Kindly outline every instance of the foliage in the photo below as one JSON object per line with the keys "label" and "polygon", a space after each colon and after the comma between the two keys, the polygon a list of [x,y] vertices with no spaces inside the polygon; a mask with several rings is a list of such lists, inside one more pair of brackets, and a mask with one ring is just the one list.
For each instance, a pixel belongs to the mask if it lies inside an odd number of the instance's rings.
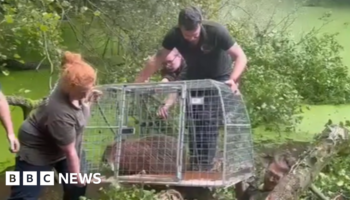
{"label": "foliage", "polygon": [[350,160],[348,156],[340,156],[336,158],[335,157],[333,163],[337,163],[336,164],[332,164],[326,167],[321,174],[317,177],[316,184],[319,188],[321,188],[325,195],[333,197],[339,195],[340,195],[344,196],[346,200],[350,195],[350,177],[348,172],[349,170],[349,166]]}
{"label": "foliage", "polygon": [[[145,190],[139,187],[133,186],[129,187],[125,187],[115,186],[116,187],[111,187],[106,189],[101,187],[100,191],[101,195],[100,200],[114,200],[114,198],[129,200],[157,200],[156,198],[156,194],[154,190]],[[81,200],[89,200],[88,198],[82,197]]]}
{"label": "foliage", "polygon": [[327,34],[320,35],[318,31],[312,30],[303,37],[297,40],[285,32],[267,27],[264,32],[260,31],[253,31],[245,26],[230,23],[228,27],[232,34],[239,42],[249,57],[249,65],[248,70],[243,78],[241,89],[247,100],[250,115],[255,125],[276,123],[290,128],[300,121],[298,114],[303,113],[300,107],[301,103],[316,104],[333,104],[348,103],[350,100],[350,88],[348,71],[347,67],[342,62],[340,55],[342,47],[336,40],[336,34],[331,35]]}
{"label": "foliage", "polygon": [[[59,49],[62,38],[60,32],[60,16],[51,7],[49,3],[52,1],[43,0],[42,2],[30,1],[11,0],[6,3],[1,5],[3,11],[1,17],[0,40],[1,44],[0,51],[0,58],[5,60],[8,59],[12,59],[17,60],[23,63],[25,62],[23,57],[28,56],[28,52],[35,52],[41,59],[41,64],[45,59],[51,66],[52,71],[53,67],[59,63],[60,59]],[[8,74],[5,68],[7,66],[2,66],[2,70],[4,74]]]}
{"label": "foliage", "polygon": [[[0,15],[0,55],[1,59],[15,59],[21,62],[28,61],[28,51],[38,55],[41,61],[50,63],[52,73],[55,66],[59,66],[60,57],[60,49],[64,48],[62,30],[68,27],[70,36],[80,44],[76,49],[67,48],[71,50],[82,52],[87,59],[98,67],[100,77],[100,83],[123,82],[131,82],[148,56],[156,52],[165,33],[171,26],[176,24],[176,18],[180,7],[194,3],[204,9],[206,16],[210,19],[222,20],[218,15],[221,11],[221,1],[215,0],[198,0],[191,2],[186,0],[176,1],[167,1],[163,0],[153,1],[140,0],[136,1],[79,1],[52,1],[48,0],[32,1],[9,0],[7,4],[2,4],[3,11]],[[254,126],[263,125],[269,125],[274,128],[293,128],[301,119],[297,116],[302,112],[300,108],[301,103],[316,104],[333,104],[348,103],[350,99],[350,83],[347,67],[343,64],[340,56],[341,46],[335,39],[336,35],[321,34],[316,30],[311,31],[298,40],[287,34],[288,29],[280,29],[277,23],[266,22],[263,28],[250,20],[235,20],[240,23],[230,22],[227,26],[231,34],[243,48],[249,58],[249,65],[248,70],[242,78],[241,88],[247,102],[247,106]],[[327,172],[319,177],[318,185],[326,191],[331,191],[332,195],[339,192],[339,188],[349,193],[349,186],[345,184],[350,180],[343,172],[348,171],[348,159],[337,158],[338,165],[332,165]],[[123,188],[113,192],[121,199],[152,199],[155,194],[137,188],[127,189]],[[232,195],[232,193],[220,190],[219,194]],[[8,74],[3,65],[2,70],[4,74]],[[334,184],[334,180],[338,180],[338,185]],[[233,198],[225,196],[225,200]]]}

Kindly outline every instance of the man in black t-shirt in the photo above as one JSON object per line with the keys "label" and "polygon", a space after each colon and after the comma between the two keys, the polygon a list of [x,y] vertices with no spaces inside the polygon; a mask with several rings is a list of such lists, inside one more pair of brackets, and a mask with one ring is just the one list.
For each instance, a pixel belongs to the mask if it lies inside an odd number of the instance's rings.
{"label": "man in black t-shirt", "polygon": [[[189,7],[182,10],[179,14],[178,25],[169,30],[165,36],[162,43],[163,48],[151,59],[147,63],[144,69],[138,75],[135,82],[143,82],[159,70],[167,56],[168,56],[175,47],[185,59],[187,66],[180,75],[181,80],[211,79],[225,82],[230,85],[233,90],[237,90],[235,82],[237,82],[246,67],[247,62],[247,58],[241,47],[235,42],[226,28],[222,25],[218,23],[210,21],[203,21],[201,13],[196,7]],[[232,71],[232,60],[235,60],[233,67]]]}
{"label": "man in black t-shirt", "polygon": [[[188,80],[211,79],[223,82],[230,86],[233,92],[237,92],[237,82],[246,67],[247,62],[247,58],[241,47],[238,45],[230,35],[229,31],[221,24],[214,22],[202,20],[202,15],[199,9],[195,7],[188,7],[180,11],[178,21],[178,26],[172,28],[165,36],[162,43],[163,48],[151,59],[147,63],[145,67],[138,75],[135,82],[143,82],[155,73],[161,68],[163,62],[175,47],[181,53],[187,65],[181,71],[179,75],[179,80]],[[204,99],[205,105],[193,106],[187,103],[187,113],[188,121],[194,122],[189,125],[190,139],[190,149],[192,168],[196,165],[201,170],[207,170],[211,169],[212,162],[216,152],[217,140],[219,132],[220,110],[221,106],[219,96],[217,91],[201,90],[203,91],[190,91],[191,98],[199,96]],[[167,117],[167,111],[175,101],[174,98],[169,98],[158,114],[165,118]],[[232,60],[235,61],[232,68]]]}

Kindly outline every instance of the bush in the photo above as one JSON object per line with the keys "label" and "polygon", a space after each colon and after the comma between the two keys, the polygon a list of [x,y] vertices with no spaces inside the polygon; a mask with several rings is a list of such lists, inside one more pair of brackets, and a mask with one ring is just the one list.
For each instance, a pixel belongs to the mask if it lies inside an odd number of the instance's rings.
{"label": "bush", "polygon": [[243,48],[249,57],[248,70],[244,75],[241,86],[242,92],[245,96],[251,117],[254,125],[271,124],[280,125],[290,127],[298,123],[300,119],[297,114],[302,112],[300,107],[301,103],[316,104],[333,104],[348,103],[350,100],[350,80],[347,68],[343,63],[339,54],[343,47],[336,40],[336,34],[330,35],[328,34],[320,35],[315,31],[311,31],[299,40],[292,39],[292,36],[281,32],[271,31],[265,34],[249,31],[252,29],[236,24],[228,24],[229,30]]}
{"label": "bush", "polygon": [[349,173],[346,171],[349,171],[349,164],[350,160],[349,158],[344,156],[341,156],[334,159],[333,163],[338,163],[336,164],[332,164],[325,167],[325,168],[316,179],[315,185],[322,189],[323,192],[324,190],[325,195],[335,197],[333,196],[342,195],[345,197],[349,197],[350,193],[350,184],[349,186],[350,178]]}

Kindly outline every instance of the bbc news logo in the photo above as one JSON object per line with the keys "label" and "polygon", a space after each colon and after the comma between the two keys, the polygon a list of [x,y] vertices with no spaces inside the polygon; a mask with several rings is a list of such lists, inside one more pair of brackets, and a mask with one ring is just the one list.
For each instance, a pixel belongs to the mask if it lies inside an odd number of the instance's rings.
{"label": "bbc news logo", "polygon": [[[41,184],[39,185],[46,186],[53,186],[55,181],[55,172],[53,171],[40,172],[32,171],[28,171],[22,172],[22,178],[21,176],[20,172],[14,171],[7,171],[6,174],[6,186],[18,186],[22,183],[20,183],[21,179],[23,180],[22,184],[25,185],[31,186]],[[101,174],[99,173],[82,174],[78,173],[60,174],[59,172],[58,177],[58,183],[61,184],[63,183],[68,184],[77,184],[78,182],[78,176],[83,183],[88,184],[97,184],[101,183]],[[38,184],[38,180],[40,180],[40,181]]]}

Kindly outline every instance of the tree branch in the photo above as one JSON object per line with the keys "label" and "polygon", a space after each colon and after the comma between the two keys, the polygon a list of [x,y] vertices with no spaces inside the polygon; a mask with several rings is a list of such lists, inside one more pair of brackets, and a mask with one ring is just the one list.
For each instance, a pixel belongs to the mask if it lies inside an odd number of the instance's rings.
{"label": "tree branch", "polygon": [[14,106],[20,107],[22,109],[23,115],[23,119],[26,119],[32,110],[38,107],[44,103],[46,98],[41,99],[37,100],[33,100],[19,96],[6,96],[7,102],[8,100],[9,105]]}
{"label": "tree branch", "polygon": [[299,197],[304,191],[310,187],[312,183],[323,168],[330,162],[333,157],[342,152],[347,150],[349,143],[349,130],[342,126],[333,125],[327,127],[321,134],[317,136],[316,140],[315,145],[303,154],[300,158],[296,165],[294,165],[288,175],[284,177],[269,195],[265,200],[290,200],[299,199]]}
{"label": "tree branch", "polygon": [[315,195],[321,200],[331,200],[323,194],[314,184],[311,184],[310,189],[314,194]]}

